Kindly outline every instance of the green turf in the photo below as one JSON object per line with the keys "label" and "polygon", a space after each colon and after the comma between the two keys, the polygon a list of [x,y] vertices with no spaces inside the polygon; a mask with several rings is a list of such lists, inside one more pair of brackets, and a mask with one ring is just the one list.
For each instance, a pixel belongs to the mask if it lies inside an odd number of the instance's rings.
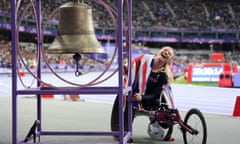
{"label": "green turf", "polygon": [[174,83],[177,84],[188,84],[200,86],[218,86],[218,83],[216,82],[195,82],[189,83],[185,80],[183,76],[178,78],[177,78]]}

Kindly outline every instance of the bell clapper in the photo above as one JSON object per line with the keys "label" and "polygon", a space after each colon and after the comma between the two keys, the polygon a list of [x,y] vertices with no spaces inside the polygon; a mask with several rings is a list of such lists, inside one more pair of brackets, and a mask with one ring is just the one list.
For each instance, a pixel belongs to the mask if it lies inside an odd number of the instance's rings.
{"label": "bell clapper", "polygon": [[79,62],[81,58],[81,55],[79,53],[75,53],[73,56],[74,61],[75,59],[76,65],[76,69],[75,76],[80,76],[82,74],[79,70]]}

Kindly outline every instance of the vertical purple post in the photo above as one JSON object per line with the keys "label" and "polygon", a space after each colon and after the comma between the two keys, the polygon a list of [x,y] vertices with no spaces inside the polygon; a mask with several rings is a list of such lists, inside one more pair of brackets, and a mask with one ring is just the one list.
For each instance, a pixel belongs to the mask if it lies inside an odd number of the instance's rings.
{"label": "vertical purple post", "polygon": [[[132,48],[132,0],[127,0],[128,2],[128,42],[127,40],[128,44],[128,49],[129,47],[128,51],[129,55],[128,56],[128,69],[130,74],[129,76],[129,80],[131,83],[132,79],[132,74],[131,76],[132,71],[131,64],[132,56],[131,52]],[[132,105],[131,101],[132,97],[132,92],[131,90],[128,94],[128,103],[129,101],[128,106],[128,124],[129,122],[128,129],[131,133],[132,131]],[[130,88],[132,84],[130,83],[128,83],[128,85]]]}
{"label": "vertical purple post", "polygon": [[[37,20],[36,23],[37,27],[38,25],[37,30],[37,41],[36,45],[37,44],[38,55],[38,59],[37,76],[40,80],[41,78],[41,52],[40,48],[42,48],[42,44],[43,40],[42,42],[43,35],[42,37],[41,21],[42,20],[41,17],[41,0],[37,0],[36,3],[36,14],[37,18],[35,19]],[[42,117],[41,116],[42,112],[41,101],[41,96],[42,95],[38,94],[37,99],[37,119],[41,121]],[[42,127],[41,126],[41,122],[38,128],[38,131],[41,131]],[[40,86],[41,85],[39,81],[37,82],[37,86]]]}
{"label": "vertical purple post", "polygon": [[16,0],[11,0],[11,37],[12,55],[12,143],[15,144],[17,143],[17,91],[16,93],[17,85],[17,77],[16,70],[17,60],[16,45],[17,47],[16,41],[16,37],[17,29],[16,31],[17,25],[17,21],[16,4]]}
{"label": "vertical purple post", "polygon": [[123,21],[123,0],[118,0],[118,15],[117,19],[118,25],[118,40],[117,38],[118,44],[118,61],[119,69],[118,73],[119,81],[119,93],[118,91],[119,99],[119,103],[118,107],[119,111],[119,139],[120,137],[119,142],[121,144],[123,144],[124,132],[124,122],[123,99],[123,80],[122,76],[123,70],[122,71],[123,63],[123,43],[122,45],[123,37],[123,25],[122,27]]}

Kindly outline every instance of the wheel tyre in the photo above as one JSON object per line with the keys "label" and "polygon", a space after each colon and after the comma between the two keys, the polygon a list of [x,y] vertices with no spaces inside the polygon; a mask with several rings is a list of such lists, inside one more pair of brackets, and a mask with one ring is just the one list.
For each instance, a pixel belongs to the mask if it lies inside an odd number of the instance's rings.
{"label": "wheel tyre", "polygon": [[[203,129],[203,137],[202,144],[206,144],[207,142],[207,127],[205,119],[202,113],[198,109],[192,108],[194,109],[190,109],[187,113],[184,119],[184,123],[187,124],[188,124],[188,120],[189,120],[191,116],[195,115],[198,116],[201,122]],[[187,133],[187,131],[183,130],[183,134],[184,144],[188,144]]]}
{"label": "wheel tyre", "polygon": [[[118,102],[119,98],[118,97],[120,96],[116,96],[112,109],[111,118],[111,131],[119,131],[119,124],[118,119],[119,115],[118,117],[119,112],[118,107]],[[125,107],[124,110],[124,130],[127,131],[128,129],[128,107],[126,102],[124,102]],[[119,137],[115,136],[113,137],[117,138]]]}

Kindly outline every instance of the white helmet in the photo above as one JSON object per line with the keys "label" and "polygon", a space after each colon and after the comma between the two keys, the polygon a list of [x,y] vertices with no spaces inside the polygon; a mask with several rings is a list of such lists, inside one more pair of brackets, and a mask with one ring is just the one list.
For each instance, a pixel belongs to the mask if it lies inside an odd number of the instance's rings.
{"label": "white helmet", "polygon": [[161,127],[158,121],[154,121],[156,122],[150,123],[148,125],[148,134],[152,139],[157,140],[163,140],[165,135],[165,131],[164,128]]}

